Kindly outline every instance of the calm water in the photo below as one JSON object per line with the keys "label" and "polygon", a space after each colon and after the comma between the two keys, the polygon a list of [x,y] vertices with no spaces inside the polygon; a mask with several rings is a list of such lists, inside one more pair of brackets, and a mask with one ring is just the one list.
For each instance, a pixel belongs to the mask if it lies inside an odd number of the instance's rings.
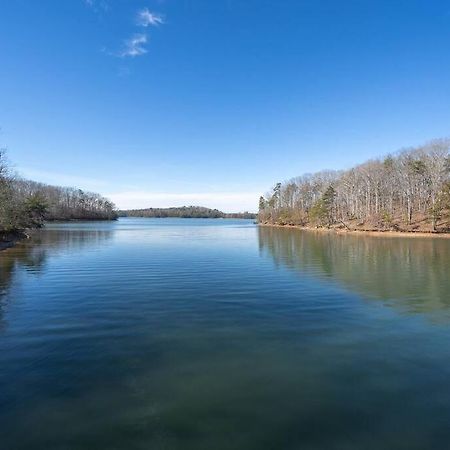
{"label": "calm water", "polygon": [[84,223],[51,225],[30,241],[0,254],[0,449],[181,449],[186,450],[381,449],[446,449],[450,441],[450,240],[339,236],[255,227],[250,221],[169,219],[123,219],[115,223]]}

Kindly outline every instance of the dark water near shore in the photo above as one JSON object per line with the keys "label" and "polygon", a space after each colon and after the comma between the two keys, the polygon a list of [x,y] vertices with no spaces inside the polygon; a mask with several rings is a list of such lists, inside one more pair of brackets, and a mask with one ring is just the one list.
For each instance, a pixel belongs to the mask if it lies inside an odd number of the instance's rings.
{"label": "dark water near shore", "polygon": [[180,449],[184,450],[263,449],[448,449],[450,436],[450,239],[339,236],[295,230],[260,228],[244,220],[122,219],[117,222],[53,224],[26,243],[0,253],[0,449]]}

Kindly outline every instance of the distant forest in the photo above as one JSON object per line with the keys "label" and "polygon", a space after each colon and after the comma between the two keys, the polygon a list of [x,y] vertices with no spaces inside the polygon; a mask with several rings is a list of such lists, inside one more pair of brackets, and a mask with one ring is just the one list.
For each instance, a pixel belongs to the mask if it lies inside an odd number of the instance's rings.
{"label": "distant forest", "polygon": [[0,233],[9,233],[31,228],[40,228],[45,221],[56,220],[110,220],[118,218],[114,204],[107,199],[95,193],[86,192],[75,188],[53,186],[22,179],[14,175],[10,170],[4,151],[0,150]]}
{"label": "distant forest", "polygon": [[341,171],[325,171],[301,176],[275,185],[272,191],[259,199],[259,222],[269,224],[294,225],[320,227],[332,227],[350,229],[420,231],[450,232],[450,139],[434,140],[420,147],[406,149],[379,159],[371,160],[347,170]]}
{"label": "distant forest", "polygon": [[254,219],[258,216],[255,214],[246,212],[242,213],[225,213],[216,209],[212,209],[199,206],[184,206],[182,207],[160,208],[153,208],[119,211],[119,216],[124,217],[142,217],[165,218],[169,217],[182,218],[231,218],[250,219]]}

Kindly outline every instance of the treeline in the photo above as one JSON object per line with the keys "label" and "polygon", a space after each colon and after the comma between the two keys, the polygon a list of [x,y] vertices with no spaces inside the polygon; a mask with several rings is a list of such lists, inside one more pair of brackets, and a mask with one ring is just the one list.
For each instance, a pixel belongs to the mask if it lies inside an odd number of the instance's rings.
{"label": "treeline", "polygon": [[25,198],[33,198],[38,197],[44,201],[46,209],[44,217],[46,221],[59,220],[113,220],[118,217],[115,209],[115,205],[109,200],[99,194],[85,191],[75,188],[54,186],[27,180],[16,180],[15,185],[18,192]]}
{"label": "treeline", "polygon": [[259,221],[263,223],[271,223],[326,227],[330,226],[357,229],[424,231],[449,231],[450,189],[450,140],[434,140],[422,146],[401,151],[376,160],[371,160],[345,171],[326,171],[301,176],[282,183],[277,183],[270,193],[259,198]]}
{"label": "treeline", "polygon": [[119,216],[133,217],[140,217],[163,218],[171,217],[186,218],[222,218],[224,213],[218,210],[199,206],[185,206],[181,207],[159,208],[151,208],[119,211]]}
{"label": "treeline", "polygon": [[13,175],[9,169],[4,151],[0,150],[0,232],[5,233],[27,229],[41,227],[45,221],[54,220],[111,220],[117,218],[114,204],[98,194],[87,192],[73,188],[52,186],[27,180],[21,179]]}
{"label": "treeline", "polygon": [[198,206],[185,206],[181,207],[159,208],[151,208],[119,211],[119,215],[122,217],[138,217],[161,218],[167,218],[171,217],[176,218],[231,218],[252,219],[256,219],[256,214],[246,212],[242,213],[225,213],[219,210]]}

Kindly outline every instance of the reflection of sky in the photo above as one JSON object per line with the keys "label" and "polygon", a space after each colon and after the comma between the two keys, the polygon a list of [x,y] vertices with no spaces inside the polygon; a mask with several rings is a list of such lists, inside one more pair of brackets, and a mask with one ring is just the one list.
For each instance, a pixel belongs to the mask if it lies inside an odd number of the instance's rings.
{"label": "reflection of sky", "polygon": [[[0,383],[0,432],[6,448],[112,448],[229,449],[231,438],[235,450],[254,448],[295,448],[326,449],[397,448],[399,430],[414,429],[414,434],[401,433],[401,443],[411,449],[434,448],[424,445],[430,435],[444,449],[449,437],[450,410],[448,325],[422,319],[425,315],[399,314],[399,308],[387,308],[384,302],[362,301],[371,288],[360,275],[369,261],[379,283],[388,277],[381,262],[386,259],[382,241],[341,241],[289,230],[261,231],[248,222],[127,219],[112,223],[53,224],[36,236],[34,245],[30,241],[3,254],[16,268],[0,306]],[[388,245],[395,262],[395,245],[422,251],[430,263],[430,253],[410,242]],[[439,252],[434,256],[441,264],[447,259]],[[440,281],[443,272],[428,272]]]}

